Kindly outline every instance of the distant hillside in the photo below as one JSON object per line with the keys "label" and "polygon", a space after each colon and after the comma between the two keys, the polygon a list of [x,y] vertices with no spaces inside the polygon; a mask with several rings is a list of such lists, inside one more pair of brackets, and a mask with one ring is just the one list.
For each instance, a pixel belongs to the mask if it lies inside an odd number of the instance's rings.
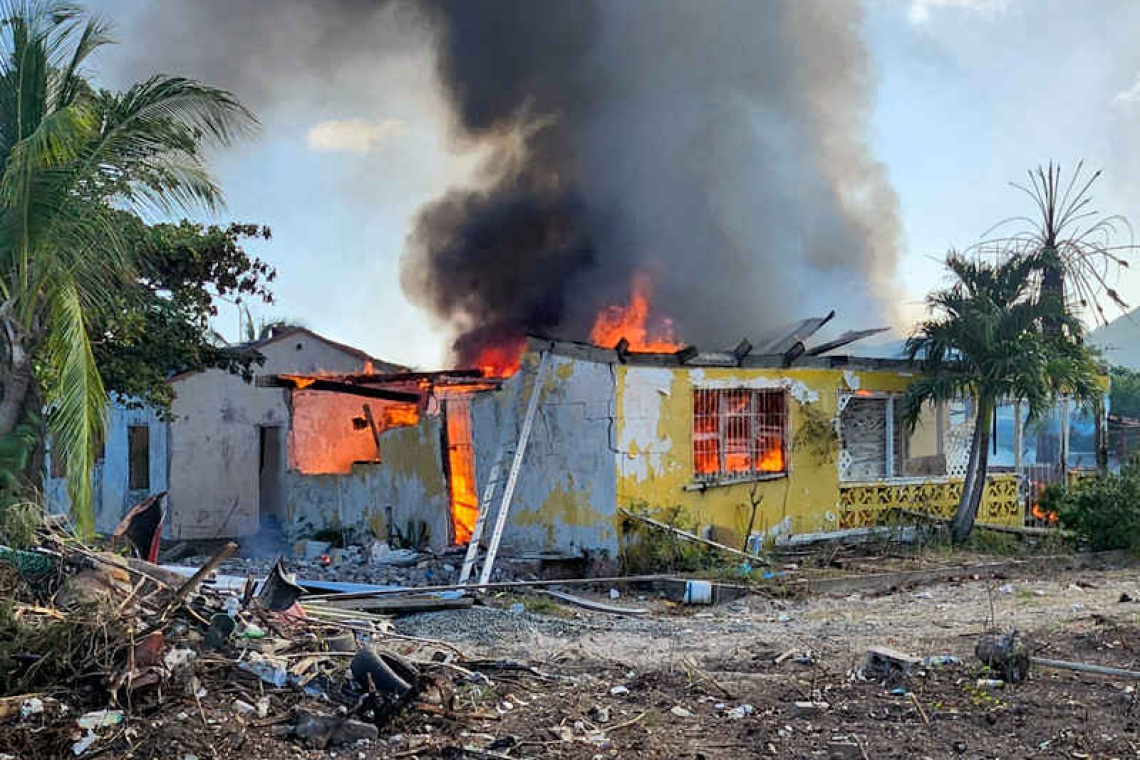
{"label": "distant hillside", "polygon": [[1107,359],[1113,364],[1123,366],[1135,370],[1140,370],[1140,307],[1091,332],[1089,336],[1089,342],[1103,350]]}

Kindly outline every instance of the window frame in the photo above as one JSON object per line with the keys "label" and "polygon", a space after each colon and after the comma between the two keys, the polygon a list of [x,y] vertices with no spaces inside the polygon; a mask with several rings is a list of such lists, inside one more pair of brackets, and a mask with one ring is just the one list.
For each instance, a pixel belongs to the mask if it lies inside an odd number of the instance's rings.
{"label": "window frame", "polygon": [[[790,417],[787,389],[782,387],[768,388],[752,388],[744,386],[720,387],[705,387],[693,386],[690,440],[691,463],[690,470],[692,481],[686,490],[702,490],[708,487],[786,478],[791,474]],[[753,461],[749,470],[734,471],[726,469],[726,453],[732,454],[727,443],[732,433],[730,420],[742,418],[748,422],[746,439],[750,444],[778,429],[783,468],[777,471],[756,470],[757,449],[748,450]],[[716,431],[700,430],[698,410],[702,393],[714,394],[716,401]],[[698,471],[698,453],[701,441],[714,441],[718,466],[716,471],[704,473]],[[729,399],[736,393],[748,393],[748,410],[742,413],[728,409]],[[759,402],[765,396],[779,399],[778,408],[774,410]],[[778,424],[761,422],[768,415],[778,416]]]}

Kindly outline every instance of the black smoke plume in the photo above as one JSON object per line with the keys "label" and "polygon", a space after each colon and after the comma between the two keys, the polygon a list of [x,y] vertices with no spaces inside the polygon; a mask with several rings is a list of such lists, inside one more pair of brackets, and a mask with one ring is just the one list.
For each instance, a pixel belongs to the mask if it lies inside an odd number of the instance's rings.
{"label": "black smoke plume", "polygon": [[482,346],[529,332],[585,339],[599,309],[626,300],[633,275],[645,272],[654,284],[653,315],[673,320],[680,338],[707,348],[723,348],[781,323],[837,309],[840,328],[871,326],[894,318],[894,273],[899,244],[898,200],[865,142],[874,86],[863,36],[861,4],[824,0],[424,0],[420,2],[351,0],[198,0],[192,3],[152,3],[137,24],[154,36],[145,64],[161,61],[217,85],[230,86],[256,106],[288,101],[300,80],[338,97],[338,72],[431,45],[457,145],[482,147],[485,160],[469,184],[448,189],[420,211],[402,260],[403,291],[455,334],[456,362],[470,361]]}
{"label": "black smoke plume", "polygon": [[438,75],[451,103],[459,137],[487,145],[492,154],[473,186],[451,190],[422,210],[405,255],[403,285],[408,295],[457,329],[459,360],[471,358],[483,343],[529,331],[584,339],[600,309],[626,298],[634,273],[646,272],[656,285],[652,306],[657,318],[673,318],[681,338],[709,347],[723,347],[780,323],[835,307],[861,322],[888,319],[899,232],[895,194],[863,142],[872,88],[858,5],[796,0],[782,2],[655,0],[617,2],[437,1],[428,11],[437,35]]}

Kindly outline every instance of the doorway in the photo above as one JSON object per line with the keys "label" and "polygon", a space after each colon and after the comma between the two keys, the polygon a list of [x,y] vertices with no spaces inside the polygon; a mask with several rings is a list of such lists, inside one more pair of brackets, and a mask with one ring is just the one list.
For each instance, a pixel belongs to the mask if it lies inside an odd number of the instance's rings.
{"label": "doorway", "polygon": [[282,426],[259,426],[259,516],[262,529],[281,530],[282,493],[282,483],[285,472],[282,433]]}

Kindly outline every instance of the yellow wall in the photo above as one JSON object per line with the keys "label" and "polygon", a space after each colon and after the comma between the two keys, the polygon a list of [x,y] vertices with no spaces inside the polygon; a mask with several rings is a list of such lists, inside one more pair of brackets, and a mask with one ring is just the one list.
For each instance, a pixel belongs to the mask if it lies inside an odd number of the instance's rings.
{"label": "yellow wall", "polygon": [[[822,457],[817,446],[795,439],[804,414],[802,406],[816,407],[829,421],[837,417],[839,393],[859,389],[875,392],[903,392],[914,379],[913,373],[811,369],[741,369],[715,368],[677,369],[619,366],[618,370],[617,405],[617,495],[620,506],[683,507],[697,524],[714,526],[714,533],[722,540],[738,544],[746,531],[751,510],[749,492],[755,486],[763,500],[757,514],[754,531],[768,531],[783,523],[782,532],[810,532],[838,528],[837,507],[839,488],[836,447]],[[710,487],[703,491],[685,489],[693,484],[692,435],[693,388],[746,388],[785,387],[788,391],[790,476],[766,481]]]}
{"label": "yellow wall", "polygon": [[[883,393],[902,393],[916,377],[917,372],[829,369],[680,369],[619,366],[616,403],[617,495],[619,506],[651,509],[681,507],[691,526],[712,526],[715,539],[738,546],[747,530],[751,509],[750,492],[754,488],[761,501],[752,531],[770,535],[836,530],[853,525],[850,501],[867,495],[849,493],[860,486],[845,485],[846,498],[841,499],[838,469],[838,440],[832,439],[827,447],[798,435],[808,408],[816,409],[828,423],[837,417],[840,394],[858,390]],[[791,457],[788,477],[694,489],[692,442],[693,388],[704,388],[785,388],[788,392],[789,431],[786,443]],[[981,511],[982,521],[1017,522],[1022,518],[1005,482],[992,484],[986,493],[987,505]],[[937,422],[931,409],[916,432],[912,456],[937,452]],[[872,495],[885,509],[920,492],[913,489]]]}

